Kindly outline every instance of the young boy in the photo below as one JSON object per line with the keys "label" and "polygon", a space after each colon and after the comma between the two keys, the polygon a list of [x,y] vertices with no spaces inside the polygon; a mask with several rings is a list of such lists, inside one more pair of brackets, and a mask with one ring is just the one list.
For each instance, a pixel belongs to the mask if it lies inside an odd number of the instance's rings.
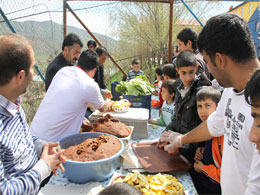
{"label": "young boy", "polygon": [[[163,71],[163,75],[164,81],[169,80],[174,80],[174,82],[177,78],[177,74],[176,69],[175,69],[173,64],[166,64],[165,66],[164,64]],[[160,108],[163,104],[164,100],[162,98],[162,87],[159,92],[159,96]]]}
{"label": "young boy", "polygon": [[87,43],[87,45],[88,49],[92,50],[96,50],[97,46],[97,43],[93,40],[89,40]]}
{"label": "young boy", "polygon": [[136,59],[135,58],[132,62],[132,70],[129,71],[127,77],[126,81],[127,80],[128,81],[135,78],[136,77],[144,74],[145,73],[141,70],[140,69],[140,61]]}
{"label": "young boy", "polygon": [[[195,54],[196,60],[197,58],[198,69],[196,73],[197,75],[200,74],[205,73],[205,77],[206,75],[208,79],[210,79],[210,75],[207,64],[205,62],[203,59],[202,55],[199,52],[197,46],[197,34],[193,29],[189,28],[184,28],[178,33],[177,38],[178,48],[178,52],[184,51],[187,50],[191,51]],[[175,60],[173,63],[175,64]]]}
{"label": "young boy", "polygon": [[[223,136],[219,137],[215,137],[205,142],[204,147],[200,147],[196,149],[194,168],[197,173],[198,177],[197,182],[198,183],[197,190],[199,194],[221,194],[220,183],[220,175],[223,147]],[[221,97],[220,91],[210,85],[209,87],[205,87],[198,91],[196,96],[197,106],[198,115],[202,121],[206,121],[210,114],[214,112]]]}
{"label": "young boy", "polygon": [[260,70],[257,70],[253,75],[247,84],[245,91],[245,96],[247,103],[251,105],[251,114],[254,120],[254,122],[249,135],[249,139],[250,141],[255,143],[256,144],[256,148],[260,154],[260,110],[260,88],[259,90],[260,82]]}
{"label": "young boy", "polygon": [[174,101],[175,93],[174,82],[176,82],[172,80],[168,80],[164,82],[162,86],[162,98],[164,101],[163,105],[161,110],[160,119],[156,120],[149,120],[149,123],[162,126],[167,126],[171,121],[173,117],[174,111]]}
{"label": "young boy", "polygon": [[161,89],[163,82],[163,71],[162,67],[158,67],[155,69],[156,77],[156,81],[154,83],[155,90],[153,94],[154,95],[156,95],[156,97],[159,93]]}
{"label": "young boy", "polygon": [[[177,67],[176,69],[179,75],[180,80],[177,89],[175,96],[175,111],[174,116],[172,121],[166,128],[166,130],[169,130],[183,134],[187,133],[198,125],[199,125],[201,121],[198,115],[196,105],[196,96],[197,92],[202,86],[206,85],[210,85],[210,82],[202,75],[196,76],[196,71],[198,67],[196,58],[193,52],[189,51],[181,51],[177,57],[176,62]],[[188,144],[178,149],[179,150],[172,153],[178,154],[179,152],[187,158],[190,162],[194,163],[194,157],[196,149],[198,144],[194,143],[192,144]],[[164,147],[167,143],[159,139],[159,147]]]}

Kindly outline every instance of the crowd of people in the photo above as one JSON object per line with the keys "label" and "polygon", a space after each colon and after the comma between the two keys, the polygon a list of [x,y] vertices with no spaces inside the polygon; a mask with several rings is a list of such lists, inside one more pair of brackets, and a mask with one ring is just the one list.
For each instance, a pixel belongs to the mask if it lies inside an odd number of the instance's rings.
{"label": "crowd of people", "polygon": [[[207,79],[211,80],[213,76],[217,82],[218,89],[210,87],[203,87],[207,82],[200,83],[198,79],[203,72],[195,74],[196,59],[191,53],[186,56],[187,52],[181,51],[176,58],[175,62],[179,76],[179,82],[175,96],[175,108],[172,122],[166,128],[159,141],[158,146],[172,154],[182,154],[190,161],[194,163],[194,168],[190,172],[197,190],[199,194],[260,194],[260,173],[257,171],[260,167],[259,144],[258,114],[259,98],[259,70],[259,64],[251,34],[245,21],[237,15],[227,14],[222,14],[209,19],[199,35],[197,41],[197,46],[205,61],[211,74]],[[222,94],[220,99],[220,91],[223,90]]]}
{"label": "crowd of people", "polygon": [[[159,96],[161,110],[159,119],[148,121],[152,124],[166,126],[158,142],[158,146],[173,155],[181,154],[193,164],[193,168],[189,171],[197,190],[199,194],[260,194],[260,161],[260,63],[257,57],[251,34],[245,21],[237,15],[229,14],[223,14],[210,18],[198,36],[195,31],[190,28],[185,28],[178,33],[177,38],[179,51],[172,63],[156,68],[156,89],[154,94]],[[52,174],[56,175],[59,167],[62,171],[65,160],[61,151],[54,149],[62,138],[75,133],[79,133],[82,122],[85,116],[89,116],[92,107],[101,111],[107,111],[111,109],[111,104],[105,101],[104,98],[112,98],[112,94],[107,88],[104,81],[104,64],[109,54],[106,48],[101,46],[97,47],[96,42],[91,40],[87,43],[88,49],[82,52],[83,44],[77,34],[71,33],[64,38],[61,52],[49,65],[46,72],[46,94],[41,103],[30,126],[27,125],[25,114],[21,106],[21,95],[26,92],[26,88],[32,79],[35,61],[33,48],[30,42],[23,36],[12,34],[0,35],[0,187],[0,194],[37,194],[42,186],[47,183]],[[124,80],[128,81],[144,73],[140,68],[140,60],[134,59]],[[115,184],[100,193],[113,192],[127,194],[127,189],[131,190],[133,194],[137,193],[134,189],[123,184]]]}

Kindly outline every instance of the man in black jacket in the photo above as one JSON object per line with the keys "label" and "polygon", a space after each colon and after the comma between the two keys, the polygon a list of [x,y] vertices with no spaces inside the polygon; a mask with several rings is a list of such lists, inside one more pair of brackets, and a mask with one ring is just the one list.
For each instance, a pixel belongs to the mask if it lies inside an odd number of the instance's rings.
{"label": "man in black jacket", "polygon": [[80,39],[76,34],[72,33],[71,33],[67,35],[63,42],[62,48],[62,52],[48,65],[46,72],[46,91],[47,91],[52,81],[52,80],[58,71],[62,68],[68,66],[73,66],[77,61],[80,55],[83,45]]}
{"label": "man in black jacket", "polygon": [[108,53],[107,49],[104,47],[101,46],[96,49],[96,53],[98,54],[99,58],[99,67],[98,65],[96,73],[94,77],[95,80],[98,84],[101,90],[103,97],[112,98],[111,92],[108,90],[107,90],[104,79],[104,63],[105,63],[107,59]]}
{"label": "man in black jacket", "polygon": [[[204,74],[196,75],[196,71],[198,67],[196,58],[193,52],[189,51],[182,51],[177,57],[176,61],[177,69],[181,82],[178,84],[175,96],[175,113],[172,121],[166,128],[166,130],[170,130],[184,134],[191,130],[201,123],[201,121],[197,113],[196,98],[197,91],[203,86],[210,85],[210,83],[207,78],[205,78]],[[190,162],[194,162],[194,157],[197,146],[197,144],[190,144],[186,145],[179,149],[178,153],[179,152],[187,158]]]}

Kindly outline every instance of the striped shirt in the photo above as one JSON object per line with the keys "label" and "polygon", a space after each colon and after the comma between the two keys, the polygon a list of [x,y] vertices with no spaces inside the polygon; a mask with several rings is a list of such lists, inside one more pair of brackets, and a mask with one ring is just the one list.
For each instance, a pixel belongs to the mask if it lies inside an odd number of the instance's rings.
{"label": "striped shirt", "polygon": [[40,184],[50,173],[51,171],[47,163],[43,160],[39,160],[39,156],[41,152],[42,147],[44,143],[36,138],[34,138],[30,135],[28,125],[25,118],[25,114],[23,110],[20,106],[20,98],[17,99],[17,104],[15,104],[4,97],[0,95],[0,194],[37,194],[39,190]]}
{"label": "striped shirt", "polygon": [[144,72],[141,70],[140,70],[137,72],[133,71],[135,70],[131,70],[128,72],[127,79],[125,80],[130,81],[132,79],[133,79],[138,76],[143,75],[144,75]]}

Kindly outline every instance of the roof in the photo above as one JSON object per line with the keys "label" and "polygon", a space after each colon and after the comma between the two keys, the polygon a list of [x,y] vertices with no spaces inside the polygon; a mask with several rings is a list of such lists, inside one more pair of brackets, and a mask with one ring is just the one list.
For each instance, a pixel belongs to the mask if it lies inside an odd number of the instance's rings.
{"label": "roof", "polygon": [[249,2],[244,2],[235,7],[230,10],[229,11],[229,12],[233,11],[243,5]]}

